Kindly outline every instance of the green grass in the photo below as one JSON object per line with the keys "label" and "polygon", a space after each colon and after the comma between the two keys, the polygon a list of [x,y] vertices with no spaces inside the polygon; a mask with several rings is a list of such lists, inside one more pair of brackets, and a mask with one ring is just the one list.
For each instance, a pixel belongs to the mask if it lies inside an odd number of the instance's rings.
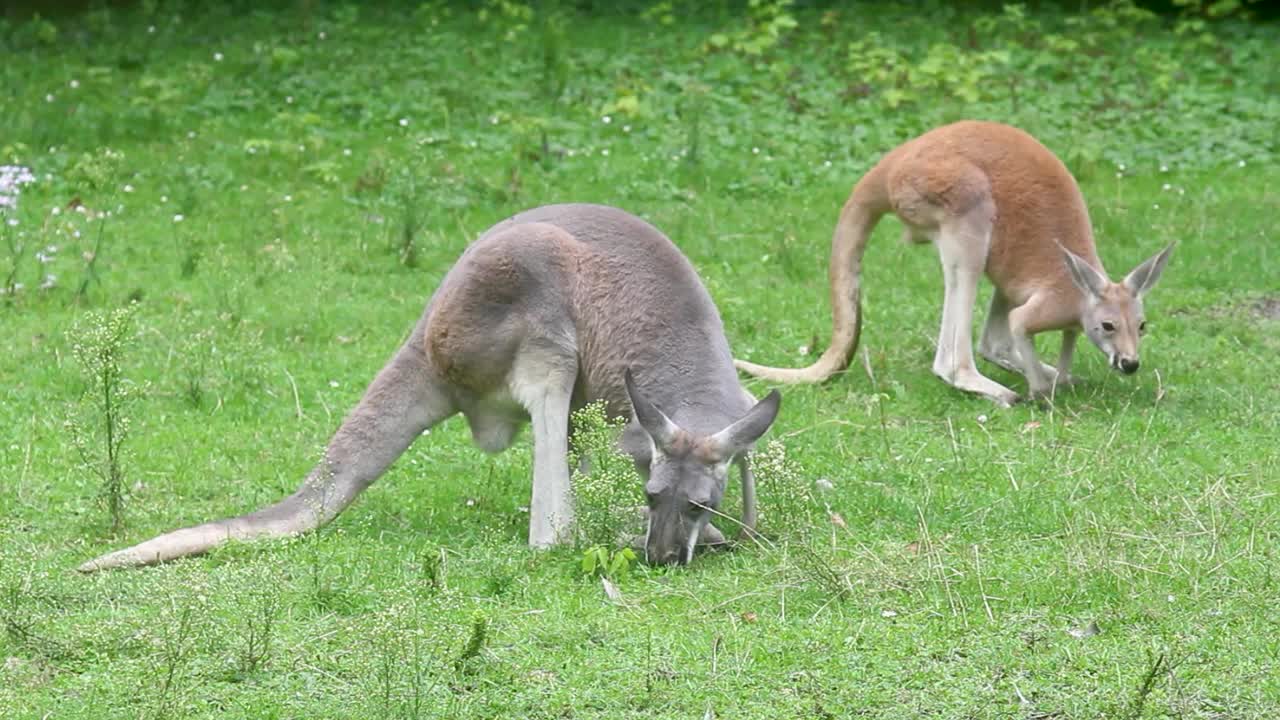
{"label": "green grass", "polygon": [[[427,4],[416,10],[305,6],[300,10],[95,11],[70,20],[0,26],[1,164],[23,164],[36,174],[0,227],[0,274],[24,286],[0,298],[6,352],[0,354],[0,717],[1115,718],[1270,718],[1280,711],[1278,409],[1280,259],[1271,236],[1280,210],[1278,28],[1231,22],[1200,28],[1106,11],[1088,17],[922,13],[897,5],[792,12],[794,31],[735,10],[620,15],[467,13]],[[1088,198],[1104,263],[1117,275],[1174,239],[1180,246],[1147,307],[1151,324],[1137,377],[1116,376],[1093,348],[1081,348],[1076,374],[1085,381],[1051,406],[1002,410],[942,385],[929,371],[942,287],[934,252],[897,243],[895,221],[883,222],[866,255],[864,349],[876,383],[860,367],[821,387],[788,388],[775,431],[805,480],[834,484],[822,498],[844,522],[772,530],[775,543],[707,556],[680,570],[637,569],[619,582],[623,603],[610,603],[570,549],[536,553],[524,548],[531,462],[527,439],[498,457],[474,449],[460,418],[433,429],[328,529],[293,541],[234,547],[157,569],[77,576],[82,560],[174,527],[254,509],[294,489],[330,434],[410,328],[434,287],[469,239],[514,211],[554,201],[604,201],[643,215],[665,230],[703,273],[739,357],[791,365],[828,334],[825,253],[837,210],[853,183],[883,151],[935,124],[968,116],[1007,120],[1037,135],[1068,162]],[[65,421],[80,414],[87,383],[72,349],[87,311],[119,307],[137,299],[137,339],[125,349],[123,372],[142,388],[125,451],[125,529],[116,535]],[[868,65],[862,40],[892,58]],[[1078,57],[1048,46],[1065,38],[1082,47]],[[765,529],[776,489],[761,488]],[[1022,379],[988,367],[994,378],[1024,390]]]}

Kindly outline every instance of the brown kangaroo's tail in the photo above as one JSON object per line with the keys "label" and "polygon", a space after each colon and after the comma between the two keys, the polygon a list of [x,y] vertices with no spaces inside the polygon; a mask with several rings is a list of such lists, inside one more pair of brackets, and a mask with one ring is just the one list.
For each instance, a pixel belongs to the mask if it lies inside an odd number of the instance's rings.
{"label": "brown kangaroo's tail", "polygon": [[84,572],[153,564],[208,551],[226,541],[288,536],[317,528],[335,518],[398,457],[426,429],[453,413],[452,403],[429,371],[420,332],[416,332],[376,377],[357,406],[344,421],[327,446],[324,457],[294,494],[272,505],[252,513],[169,532],[132,547],[109,553],[82,564],[77,570]]}
{"label": "brown kangaroo's tail", "polygon": [[760,365],[735,359],[735,366],[746,373],[770,381],[785,383],[819,383],[847,367],[858,345],[861,326],[860,287],[860,264],[870,233],[882,215],[890,210],[887,184],[888,160],[887,156],[860,179],[841,211],[833,237],[829,268],[829,280],[832,311],[832,338],[829,346],[816,362],[805,368],[779,368]]}

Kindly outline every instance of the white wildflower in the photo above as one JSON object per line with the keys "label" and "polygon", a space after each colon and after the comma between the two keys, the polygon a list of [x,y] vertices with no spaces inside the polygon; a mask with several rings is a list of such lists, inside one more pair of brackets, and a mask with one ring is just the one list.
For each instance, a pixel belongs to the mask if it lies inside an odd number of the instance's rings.
{"label": "white wildflower", "polygon": [[607,124],[611,124],[612,120],[611,116],[607,115],[603,115],[601,119],[602,123]]}
{"label": "white wildflower", "polygon": [[[35,182],[35,177],[28,167],[4,165],[0,167],[0,207],[16,208],[18,197],[21,193],[22,186]],[[16,225],[16,221],[12,221],[10,225]]]}
{"label": "white wildflower", "polygon": [[221,62],[224,58],[224,54],[220,52],[216,52],[212,55],[215,62]]}
{"label": "white wildflower", "polygon": [[173,217],[173,223],[181,223],[184,219],[184,215],[180,214],[175,214]]}
{"label": "white wildflower", "polygon": [[409,119],[407,118],[400,118],[398,122],[401,127],[408,127],[409,123]]}

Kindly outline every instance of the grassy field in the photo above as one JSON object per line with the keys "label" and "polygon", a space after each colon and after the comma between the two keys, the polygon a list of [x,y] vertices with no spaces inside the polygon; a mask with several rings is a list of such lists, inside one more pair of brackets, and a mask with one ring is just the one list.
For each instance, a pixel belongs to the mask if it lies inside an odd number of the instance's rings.
{"label": "grassy field", "polygon": [[[0,165],[28,168],[32,177],[0,212],[0,385],[0,718],[1272,718],[1280,713],[1280,380],[1280,259],[1273,236],[1280,209],[1278,27],[1149,17],[1120,4],[1083,15],[917,11],[889,4],[823,11],[769,3],[688,12],[670,1],[611,15],[490,1],[479,10],[315,5],[108,12],[0,26]],[[865,365],[821,387],[788,388],[775,430],[790,463],[760,481],[765,543],[701,557],[685,569],[632,568],[612,602],[581,568],[582,548],[533,553],[524,546],[531,467],[527,437],[504,455],[484,456],[457,418],[430,432],[328,529],[291,541],[234,547],[159,568],[78,576],[79,562],[170,528],[254,509],[293,490],[467,242],[495,221],[536,204],[580,200],[618,205],[655,222],[693,260],[719,306],[737,356],[797,365],[829,335],[825,281],[829,233],[848,188],[885,150],[931,126],[967,116],[1003,120],[1032,131],[1069,164],[1089,201],[1102,258],[1116,276],[1172,240],[1180,245],[1150,301],[1141,373],[1121,378],[1091,346],[1078,351],[1079,385],[1047,405],[1004,410],[946,387],[929,372],[942,292],[935,252],[898,243],[896,221],[882,222],[864,262]],[[75,353],[105,329],[94,312],[136,307],[119,349],[128,433],[118,455],[124,525],[116,530],[103,500],[100,390]],[[1023,379],[987,366],[992,377],[1023,391]]]}

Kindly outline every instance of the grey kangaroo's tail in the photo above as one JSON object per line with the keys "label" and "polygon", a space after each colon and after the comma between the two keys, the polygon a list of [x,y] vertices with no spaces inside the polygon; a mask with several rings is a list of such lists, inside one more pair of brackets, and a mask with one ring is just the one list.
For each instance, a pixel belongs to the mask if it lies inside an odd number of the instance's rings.
{"label": "grey kangaroo's tail", "polygon": [[248,514],[172,531],[132,547],[112,552],[84,563],[77,570],[84,572],[153,564],[205,552],[227,541],[287,536],[315,529],[336,517],[429,427],[455,412],[449,399],[440,389],[429,368],[418,330],[373,380],[361,400],[332,437],[321,460],[295,493],[272,505]]}
{"label": "grey kangaroo's tail", "polygon": [[816,362],[806,368],[781,368],[765,366],[741,360],[735,360],[735,366],[746,373],[767,380],[784,383],[819,383],[847,367],[857,348],[861,330],[860,279],[861,260],[870,234],[882,215],[890,210],[887,182],[887,157],[860,179],[842,209],[834,232],[829,267],[830,298],[832,309],[832,337],[829,346]]}

